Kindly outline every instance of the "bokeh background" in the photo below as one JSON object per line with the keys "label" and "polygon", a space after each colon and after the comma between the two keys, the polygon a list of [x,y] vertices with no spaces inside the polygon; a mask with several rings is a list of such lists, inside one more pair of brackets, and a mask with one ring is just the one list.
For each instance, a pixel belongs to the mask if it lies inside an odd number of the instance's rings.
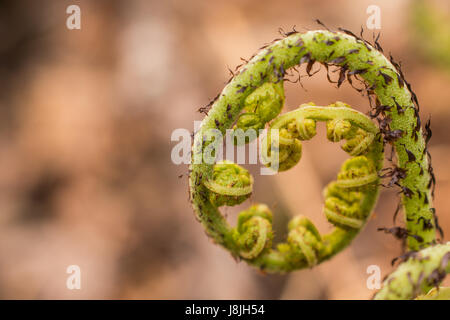
{"label": "bokeh background", "polygon": [[[375,231],[378,227],[393,226],[392,217],[398,201],[397,189],[383,190],[373,217],[352,245],[333,259],[315,268],[286,275],[264,275],[232,259],[228,253],[211,242],[195,219],[188,201],[186,165],[175,166],[171,161],[171,132],[178,127],[193,130],[193,121],[203,118],[197,111],[222,89],[232,69],[262,45],[279,36],[278,29],[290,30],[295,24],[299,32],[317,28],[316,17],[334,28],[341,26],[359,33],[368,18],[367,7],[374,3],[381,8],[381,45],[399,60],[420,101],[423,122],[431,115],[433,135],[430,145],[437,182],[435,205],[444,231],[450,235],[450,137],[449,133],[450,113],[450,3],[445,0],[426,1],[388,0],[333,1],[295,0],[260,1],[246,0],[191,0],[143,1],[85,0],[31,1],[1,0],[0,8],[0,298],[204,299],[368,299],[375,293],[366,286],[368,265],[379,265],[384,276],[392,269],[389,261],[401,253],[401,244],[390,235]],[[321,211],[322,201],[321,190],[335,175],[346,155],[337,146],[327,142],[321,129],[319,136],[305,146],[301,163],[289,172],[269,177],[256,176],[256,187],[250,202],[263,201],[273,208],[279,237],[284,236],[282,227],[291,216],[299,213],[308,215],[323,232],[330,228]],[[286,84],[287,96],[286,111],[310,101],[325,105],[341,99],[367,112],[368,102],[346,83],[338,90],[326,81],[326,73],[322,70],[311,79],[304,78],[304,89],[297,84]],[[81,7],[81,30],[67,30],[66,7],[75,3]],[[66,268],[73,263],[81,267],[81,290],[68,290]],[[236,209],[225,209],[231,221],[235,220]],[[372,31],[366,30],[366,37],[372,40]]]}

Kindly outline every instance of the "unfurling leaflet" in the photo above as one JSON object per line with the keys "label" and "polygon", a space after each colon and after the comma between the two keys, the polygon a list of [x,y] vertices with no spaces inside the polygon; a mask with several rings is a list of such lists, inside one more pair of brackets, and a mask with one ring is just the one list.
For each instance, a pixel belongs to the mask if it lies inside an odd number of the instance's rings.
{"label": "unfurling leaflet", "polygon": [[[317,122],[325,122],[327,139],[338,144],[351,157],[343,163],[335,181],[330,182],[324,191],[324,215],[334,227],[328,234],[320,234],[312,222],[304,216],[297,216],[290,221],[286,241],[273,246],[272,213],[265,204],[256,204],[240,213],[236,227],[231,227],[217,208],[240,204],[252,194],[253,179],[247,170],[231,162],[207,163],[193,162],[190,168],[190,197],[196,216],[212,239],[230,251],[232,255],[266,272],[285,272],[314,266],[330,258],[348,246],[366,223],[375,205],[379,191],[385,146],[389,144],[394,148],[396,157],[390,186],[398,186],[401,191],[408,250],[418,253],[416,257],[403,263],[388,278],[376,298],[385,299],[399,298],[409,299],[428,292],[431,286],[438,286],[448,268],[449,245],[437,245],[436,233],[437,225],[433,203],[433,191],[435,180],[427,149],[427,143],[430,137],[429,126],[424,133],[420,122],[418,99],[405,79],[399,65],[391,58],[384,57],[376,40],[374,45],[341,28],[341,32],[320,30],[303,33],[293,32],[265,47],[251,58],[229,82],[214,102],[195,137],[192,152],[193,159],[201,159],[203,150],[213,142],[208,130],[218,130],[223,134],[228,129],[243,130],[254,129],[258,133],[252,138],[246,136],[244,143],[248,143],[264,128],[268,129],[263,145],[266,166],[285,172],[300,162],[303,150],[302,142],[316,136]],[[357,90],[371,97],[371,109],[366,116],[341,101],[327,106],[317,106],[313,103],[303,104],[297,109],[280,115],[285,101],[283,86],[288,70],[305,64],[308,77],[314,63],[337,69],[339,76],[336,82],[338,88],[346,80],[359,79],[365,86]],[[370,118],[377,118],[378,126]]]}

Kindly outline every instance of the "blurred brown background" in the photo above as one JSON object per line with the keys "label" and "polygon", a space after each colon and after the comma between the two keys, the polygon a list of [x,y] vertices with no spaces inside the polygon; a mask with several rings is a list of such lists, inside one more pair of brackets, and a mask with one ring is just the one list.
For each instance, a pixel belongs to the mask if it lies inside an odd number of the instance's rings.
{"label": "blurred brown background", "polygon": [[[421,103],[423,122],[432,114],[433,137],[430,148],[437,180],[435,205],[444,231],[450,234],[450,131],[450,63],[448,59],[450,6],[448,1],[394,1],[236,0],[208,1],[204,0],[132,1],[93,0],[24,1],[2,0],[0,4],[0,252],[0,298],[52,298],[249,299],[368,299],[375,292],[366,288],[366,267],[379,264],[383,275],[391,271],[390,260],[400,254],[400,243],[391,236],[376,231],[377,227],[393,226],[392,217],[398,200],[396,190],[383,190],[373,218],[349,248],[330,261],[315,268],[286,275],[262,275],[243,263],[236,263],[226,251],[210,242],[195,219],[188,201],[186,166],[175,166],[170,159],[172,131],[177,128],[193,129],[193,121],[203,118],[196,110],[221,91],[229,75],[227,67],[233,68],[263,44],[278,36],[278,27],[289,30],[295,25],[299,31],[319,28],[313,19],[318,18],[331,27],[341,26],[359,33],[361,25],[366,26],[368,5],[375,4],[381,7],[381,44],[399,60]],[[258,177],[252,201],[265,201],[274,211],[277,225],[284,225],[289,216],[299,213],[307,215],[325,232],[330,228],[321,212],[321,190],[335,175],[346,155],[337,146],[327,142],[321,129],[319,136],[304,146],[304,157],[298,166],[289,172],[269,177]],[[287,84],[286,111],[310,101],[325,105],[340,99],[365,111],[369,103],[346,84],[338,90],[327,82],[324,70],[304,81],[305,91],[297,84]],[[81,30],[67,30],[66,25],[66,7],[75,3],[81,7]],[[68,290],[66,268],[73,263],[81,267],[81,290]],[[237,210],[225,210],[232,221]],[[368,29],[365,34],[371,41],[373,33]]]}

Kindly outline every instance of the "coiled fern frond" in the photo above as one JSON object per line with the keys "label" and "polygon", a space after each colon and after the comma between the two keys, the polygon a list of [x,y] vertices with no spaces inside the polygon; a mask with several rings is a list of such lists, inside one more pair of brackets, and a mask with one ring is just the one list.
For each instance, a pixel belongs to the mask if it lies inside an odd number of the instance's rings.
{"label": "coiled fern frond", "polygon": [[[327,138],[333,142],[345,141],[341,148],[352,157],[345,161],[336,179],[324,189],[324,214],[334,227],[330,233],[321,235],[310,220],[302,215],[290,220],[286,241],[273,247],[272,214],[265,204],[257,204],[240,213],[237,226],[232,228],[218,210],[220,206],[241,204],[252,192],[253,179],[246,170],[231,162],[213,163],[194,161],[190,169],[190,197],[196,216],[213,240],[230,251],[232,255],[266,272],[285,272],[313,266],[334,256],[350,243],[365,224],[375,205],[379,192],[384,146],[390,143],[396,151],[397,163],[384,175],[392,178],[389,184],[399,186],[401,191],[409,249],[415,251],[431,246],[430,255],[435,251],[450,252],[450,245],[436,246],[436,221],[432,201],[434,177],[426,144],[430,136],[428,129],[423,132],[419,116],[418,102],[398,65],[384,56],[377,42],[373,45],[345,30],[341,32],[320,30],[303,33],[291,32],[283,38],[262,49],[234,76],[216,99],[195,136],[192,152],[193,159],[203,159],[203,149],[215,142],[208,131],[219,130],[223,135],[227,129],[263,129],[269,122],[268,131],[263,144],[266,165],[285,172],[301,161],[302,141],[315,137],[317,121],[326,122]],[[305,63],[308,75],[314,62],[339,68],[338,88],[346,78],[350,82],[352,77],[359,77],[365,84],[364,91],[375,103],[368,117],[340,101],[328,106],[317,106],[312,103],[302,105],[297,109],[279,116],[285,100],[283,85],[287,70]],[[379,294],[377,298],[392,298],[392,294],[382,293],[395,285],[392,279]],[[429,288],[424,284],[420,292],[400,295],[395,297],[411,298]],[[392,276],[397,280],[405,276],[400,267]],[[272,137],[271,131],[277,131],[280,135]],[[378,127],[371,119],[378,118]],[[429,268],[421,265],[413,268]]]}

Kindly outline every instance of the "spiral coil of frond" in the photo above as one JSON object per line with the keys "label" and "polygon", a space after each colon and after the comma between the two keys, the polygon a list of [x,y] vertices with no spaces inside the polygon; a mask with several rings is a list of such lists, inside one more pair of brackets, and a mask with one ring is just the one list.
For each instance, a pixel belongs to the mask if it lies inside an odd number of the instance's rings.
{"label": "spiral coil of frond", "polygon": [[[286,242],[272,248],[271,217],[254,213],[260,211],[252,208],[243,217],[252,216],[235,228],[231,228],[217,209],[222,205],[233,205],[243,202],[251,192],[239,195],[222,193],[227,188],[248,188],[254,182],[248,177],[238,186],[225,182],[214,183],[214,175],[217,170],[214,165],[204,163],[191,165],[190,184],[191,200],[197,217],[211,237],[230,252],[262,270],[270,272],[285,272],[315,265],[330,258],[348,245],[364,225],[372,210],[377,198],[384,143],[393,144],[397,157],[396,169],[403,174],[394,182],[401,188],[408,238],[409,250],[419,250],[436,243],[436,226],[432,202],[432,193],[434,178],[426,147],[426,133],[422,132],[419,116],[417,99],[396,63],[387,59],[378,49],[347,31],[341,32],[319,30],[302,33],[294,32],[266,47],[258,53],[233,77],[214,103],[194,140],[192,156],[197,157],[209,143],[207,132],[213,129],[223,132],[235,124],[235,129],[261,129],[270,122],[269,131],[278,130],[279,136],[274,138],[268,134],[265,140],[266,165],[284,171],[288,170],[300,161],[302,153],[302,141],[312,139],[316,133],[316,121],[326,121],[327,138],[334,142],[345,140],[341,148],[352,157],[344,163],[335,181],[329,184],[324,192],[325,201],[324,212],[328,219],[336,227],[328,234],[320,235],[307,218],[297,218],[290,225]],[[283,80],[287,70],[303,63],[307,64],[307,74],[315,62],[340,69],[338,88],[345,79],[356,75],[364,81],[367,94],[375,96],[376,104],[374,112],[368,115],[383,116],[379,119],[379,128],[365,115],[340,102],[323,108],[309,104],[277,117],[284,104]]]}

